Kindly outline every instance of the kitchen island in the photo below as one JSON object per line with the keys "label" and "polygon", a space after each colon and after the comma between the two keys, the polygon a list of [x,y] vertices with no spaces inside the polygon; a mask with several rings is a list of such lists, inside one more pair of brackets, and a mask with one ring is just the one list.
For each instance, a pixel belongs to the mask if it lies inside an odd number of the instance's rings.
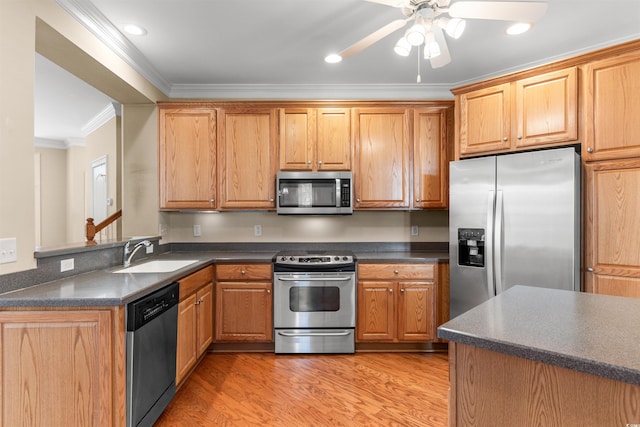
{"label": "kitchen island", "polygon": [[516,286],[438,327],[439,337],[449,340],[450,386],[449,426],[500,426],[523,425],[560,426],[624,426],[640,424],[640,300],[542,288]]}

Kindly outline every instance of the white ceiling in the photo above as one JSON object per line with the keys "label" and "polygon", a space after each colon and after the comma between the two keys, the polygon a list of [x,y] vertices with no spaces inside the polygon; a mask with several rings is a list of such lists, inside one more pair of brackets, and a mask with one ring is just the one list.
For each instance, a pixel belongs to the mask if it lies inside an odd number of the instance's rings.
{"label": "white ceiling", "polygon": [[[450,88],[486,78],[572,56],[588,51],[640,38],[640,0],[547,0],[549,10],[528,34],[506,37],[504,21],[468,20],[464,34],[457,40],[447,39],[452,61],[448,66],[433,70],[425,59],[420,63],[422,83],[417,86],[418,56],[399,57],[392,50],[403,29],[338,64],[326,64],[323,59],[328,53],[341,50],[388,23],[403,16],[398,9],[362,0],[117,0],[56,0],[81,22],[93,22],[91,29],[168,96],[174,98],[300,98],[328,99],[363,98],[451,98]],[[146,36],[113,37],[109,35],[112,28],[121,32],[126,23],[136,23],[149,31]],[[37,72],[36,101],[46,91]],[[57,103],[58,109],[49,116],[54,124],[65,120],[53,120],[53,114],[67,114]]]}

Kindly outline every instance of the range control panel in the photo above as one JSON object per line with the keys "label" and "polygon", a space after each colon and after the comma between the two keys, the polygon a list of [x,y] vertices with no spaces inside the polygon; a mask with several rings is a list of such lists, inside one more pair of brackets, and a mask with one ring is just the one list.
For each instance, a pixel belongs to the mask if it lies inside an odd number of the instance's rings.
{"label": "range control panel", "polygon": [[278,264],[293,265],[317,265],[321,264],[324,265],[347,264],[353,263],[355,260],[353,255],[338,254],[330,255],[308,255],[278,254],[273,261]]}

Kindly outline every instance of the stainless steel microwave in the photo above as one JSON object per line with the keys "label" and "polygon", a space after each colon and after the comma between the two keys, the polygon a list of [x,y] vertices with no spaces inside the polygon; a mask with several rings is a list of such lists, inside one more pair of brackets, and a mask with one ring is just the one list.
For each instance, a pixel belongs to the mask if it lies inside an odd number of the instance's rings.
{"label": "stainless steel microwave", "polygon": [[303,214],[320,215],[347,215],[353,213],[352,201],[353,197],[352,184],[352,172],[336,171],[308,172],[293,172],[283,171],[278,173],[276,185],[277,191],[277,213],[287,215]]}

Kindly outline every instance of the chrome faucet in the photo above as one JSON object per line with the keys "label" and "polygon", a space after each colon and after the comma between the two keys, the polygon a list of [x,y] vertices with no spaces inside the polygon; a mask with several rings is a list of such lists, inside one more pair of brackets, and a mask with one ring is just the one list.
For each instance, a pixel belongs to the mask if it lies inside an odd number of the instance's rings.
{"label": "chrome faucet", "polygon": [[129,266],[132,258],[138,250],[142,247],[149,247],[152,243],[148,240],[144,240],[139,242],[132,247],[134,248],[130,248],[131,240],[125,244],[124,249],[123,260],[123,264],[125,268]]}

